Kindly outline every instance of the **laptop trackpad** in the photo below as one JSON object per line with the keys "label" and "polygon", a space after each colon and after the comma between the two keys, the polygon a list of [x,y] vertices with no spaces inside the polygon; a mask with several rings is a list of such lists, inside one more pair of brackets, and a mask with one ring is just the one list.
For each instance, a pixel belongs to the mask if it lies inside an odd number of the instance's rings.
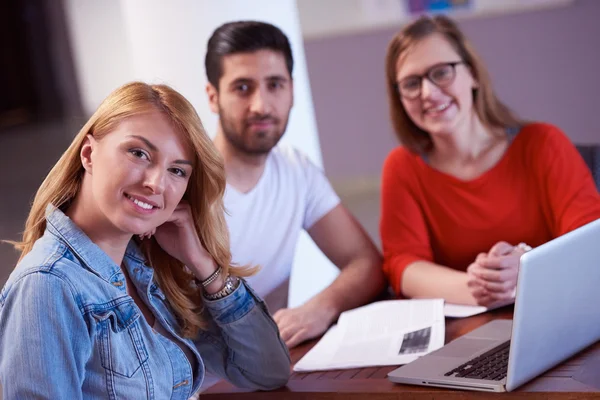
{"label": "laptop trackpad", "polygon": [[496,340],[462,338],[448,344],[435,352],[435,356],[450,357],[468,357],[487,348],[494,344],[498,344],[500,343]]}

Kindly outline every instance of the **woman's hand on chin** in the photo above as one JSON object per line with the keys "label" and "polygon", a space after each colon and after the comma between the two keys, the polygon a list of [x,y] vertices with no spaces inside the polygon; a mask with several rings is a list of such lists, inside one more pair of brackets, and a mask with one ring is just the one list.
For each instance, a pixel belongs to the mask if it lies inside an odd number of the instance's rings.
{"label": "woman's hand on chin", "polygon": [[190,206],[187,202],[183,201],[176,208],[167,221],[153,230],[140,235],[140,238],[148,238],[154,236],[158,244],[169,254],[180,261],[190,269],[199,280],[205,279],[215,271],[217,267],[212,257],[204,247],[201,242],[195,228]]}

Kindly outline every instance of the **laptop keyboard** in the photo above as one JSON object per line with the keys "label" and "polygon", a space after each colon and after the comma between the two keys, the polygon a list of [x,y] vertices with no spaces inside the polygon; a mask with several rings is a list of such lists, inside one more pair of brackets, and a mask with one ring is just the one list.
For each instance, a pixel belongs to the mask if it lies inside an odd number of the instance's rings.
{"label": "laptop keyboard", "polygon": [[508,341],[475,358],[444,374],[446,376],[461,377],[475,379],[495,380],[499,381],[506,377],[507,373],[509,352],[510,348],[510,341]]}

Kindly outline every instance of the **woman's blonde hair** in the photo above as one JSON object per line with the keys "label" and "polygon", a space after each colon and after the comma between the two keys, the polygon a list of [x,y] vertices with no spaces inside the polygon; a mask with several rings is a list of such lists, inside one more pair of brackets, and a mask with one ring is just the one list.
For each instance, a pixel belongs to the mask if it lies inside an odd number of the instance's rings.
{"label": "woman's blonde hair", "polygon": [[[195,157],[193,171],[183,198],[189,203],[197,233],[203,245],[218,265],[222,266],[224,275],[248,276],[255,270],[248,267],[231,267],[231,257],[228,231],[224,217],[223,197],[226,184],[223,160],[206,133],[199,117],[192,105],[178,92],[166,85],[151,85],[139,82],[133,82],[116,89],[103,102],[79,132],[69,147],[49,173],[37,192],[26,223],[22,241],[14,245],[21,251],[21,259],[31,250],[36,240],[42,236],[46,228],[45,209],[50,204],[65,210],[79,192],[84,172],[80,157],[81,148],[88,134],[100,140],[126,118],[157,111],[165,115],[194,151]],[[179,320],[183,336],[193,337],[206,325],[202,317],[203,306],[201,292],[192,282],[194,278],[180,261],[166,253],[154,239],[141,241],[135,238],[142,251],[153,268],[159,285],[167,297]]]}
{"label": "woman's blonde hair", "polygon": [[494,93],[489,75],[482,61],[471,44],[453,21],[445,16],[438,16],[432,17],[422,16],[406,26],[394,36],[388,46],[385,64],[386,72],[386,82],[391,121],[395,132],[401,143],[414,153],[427,153],[433,149],[432,139],[428,132],[421,129],[410,119],[405,110],[398,92],[396,79],[398,59],[416,43],[432,34],[438,33],[443,35],[453,47],[465,64],[469,67],[478,86],[473,92],[474,98],[474,108],[481,122],[488,128],[498,128],[517,127],[523,123],[498,99]]}

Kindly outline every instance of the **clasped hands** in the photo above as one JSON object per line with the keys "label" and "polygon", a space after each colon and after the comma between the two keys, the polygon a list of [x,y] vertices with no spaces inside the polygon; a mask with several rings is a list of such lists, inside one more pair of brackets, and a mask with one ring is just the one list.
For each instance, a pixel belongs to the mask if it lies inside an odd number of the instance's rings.
{"label": "clasped hands", "polygon": [[467,269],[468,281],[467,285],[478,305],[490,307],[508,303],[513,299],[516,286],[519,266],[521,256],[526,251],[520,246],[514,246],[506,242],[501,241],[495,244],[488,253],[480,253],[472,264]]}

